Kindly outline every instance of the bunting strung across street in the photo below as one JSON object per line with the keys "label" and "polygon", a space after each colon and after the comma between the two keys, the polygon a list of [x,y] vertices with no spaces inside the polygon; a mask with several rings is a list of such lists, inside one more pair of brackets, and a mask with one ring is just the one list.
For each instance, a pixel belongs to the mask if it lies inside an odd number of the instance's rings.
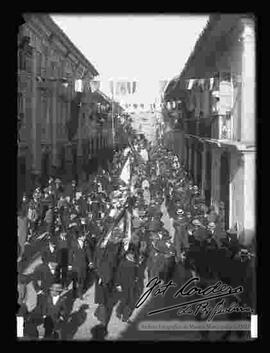
{"label": "bunting strung across street", "polygon": [[203,90],[218,90],[219,84],[221,81],[225,81],[230,82],[231,80],[231,74],[226,72],[221,74],[219,73],[214,74],[213,77],[209,78],[200,78],[198,79],[194,78],[185,80],[185,86],[187,90],[191,90],[194,88],[198,86],[199,87]]}
{"label": "bunting strung across street", "polygon": [[112,95],[121,96],[132,95],[136,93],[137,87],[137,83],[136,81],[124,80],[119,80],[115,81],[111,80],[110,83],[110,90]]}

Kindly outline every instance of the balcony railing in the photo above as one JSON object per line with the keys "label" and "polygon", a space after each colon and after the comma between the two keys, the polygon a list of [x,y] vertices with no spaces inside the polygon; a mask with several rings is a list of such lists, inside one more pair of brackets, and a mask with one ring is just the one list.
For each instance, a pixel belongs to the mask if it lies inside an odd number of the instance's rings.
{"label": "balcony railing", "polygon": [[213,116],[210,116],[206,118],[194,119],[184,119],[184,129],[186,134],[207,138],[220,139],[232,139],[231,120],[231,115],[224,116],[226,115],[217,115]]}
{"label": "balcony railing", "polygon": [[211,138],[211,125],[212,117],[209,117],[205,118],[201,118],[199,121],[199,136],[207,138]]}

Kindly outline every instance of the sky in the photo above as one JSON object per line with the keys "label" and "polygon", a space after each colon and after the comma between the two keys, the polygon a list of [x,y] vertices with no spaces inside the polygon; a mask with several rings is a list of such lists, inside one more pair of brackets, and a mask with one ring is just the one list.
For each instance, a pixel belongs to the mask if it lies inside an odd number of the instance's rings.
{"label": "sky", "polygon": [[52,14],[51,17],[94,66],[100,74],[101,89],[105,94],[110,95],[109,84],[109,79],[119,79],[138,80],[138,88],[135,98],[143,103],[153,102],[157,94],[159,80],[169,80],[180,74],[200,34],[203,30],[208,20],[208,15],[154,15],[150,16],[128,15],[117,16],[109,15],[56,15]]}

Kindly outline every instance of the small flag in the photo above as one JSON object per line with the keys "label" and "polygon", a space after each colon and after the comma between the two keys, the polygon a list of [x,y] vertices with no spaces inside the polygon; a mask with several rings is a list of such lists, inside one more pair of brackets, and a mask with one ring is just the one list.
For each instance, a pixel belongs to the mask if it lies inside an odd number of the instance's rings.
{"label": "small flag", "polygon": [[186,89],[191,90],[195,82],[195,79],[190,79],[188,83],[188,88]]}
{"label": "small flag", "polygon": [[75,83],[75,92],[83,92],[83,82],[80,78],[79,80],[76,80]]}
{"label": "small flag", "polygon": [[137,86],[137,82],[135,81],[133,81],[132,84],[132,93],[133,95],[136,91]]}
{"label": "small flag", "polygon": [[199,79],[198,84],[198,86],[202,88],[203,89],[204,89],[204,85],[205,79]]}

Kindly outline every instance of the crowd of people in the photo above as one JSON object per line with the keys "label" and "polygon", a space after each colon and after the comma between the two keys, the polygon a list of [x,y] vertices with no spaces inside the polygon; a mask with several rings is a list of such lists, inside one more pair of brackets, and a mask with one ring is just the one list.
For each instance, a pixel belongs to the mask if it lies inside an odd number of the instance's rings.
{"label": "crowd of people", "polygon": [[[33,286],[37,295],[37,306],[30,314],[23,302],[23,294],[20,298],[21,308],[30,323],[41,320],[44,325],[46,339],[59,338],[68,316],[63,293],[67,292],[71,280],[73,297],[82,299],[87,286],[89,275],[94,278],[95,286],[94,304],[98,304],[94,314],[106,331],[113,309],[117,304],[116,315],[121,321],[128,322],[144,289],[144,281],[157,276],[165,283],[172,278],[177,264],[185,264],[192,275],[198,274],[202,277],[221,276],[221,269],[218,256],[210,257],[210,250],[230,249],[230,258],[237,257],[243,259],[251,254],[246,249],[242,251],[235,235],[225,230],[222,215],[217,213],[213,207],[207,207],[198,186],[194,185],[179,156],[168,150],[161,142],[149,147],[145,139],[133,137],[128,147],[117,152],[114,156],[110,172],[102,170],[91,178],[86,186],[79,191],[74,181],[69,194],[59,179],[54,180],[50,177],[48,185],[44,190],[36,189],[31,200],[23,200],[24,211],[27,216],[27,241],[37,238],[42,230],[46,243],[41,255],[42,263],[35,270],[32,277]],[[168,214],[169,224],[164,224],[164,208]],[[23,251],[19,245],[19,256],[23,259]],[[208,253],[200,251],[197,250],[208,249]],[[19,284],[23,283],[21,274]]]}

